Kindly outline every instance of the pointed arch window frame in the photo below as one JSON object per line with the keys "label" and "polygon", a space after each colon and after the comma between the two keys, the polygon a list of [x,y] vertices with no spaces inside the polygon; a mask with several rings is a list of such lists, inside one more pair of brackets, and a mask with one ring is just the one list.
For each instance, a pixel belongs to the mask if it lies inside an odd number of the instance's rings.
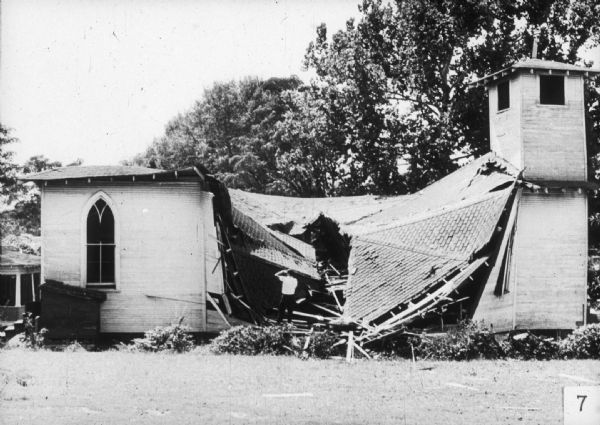
{"label": "pointed arch window frame", "polygon": [[[81,222],[81,253],[80,282],[82,287],[92,287],[95,289],[118,291],[120,286],[120,257],[119,253],[120,239],[120,222],[118,210],[114,201],[103,191],[98,191],[91,196],[85,204],[82,210],[80,224]],[[113,216],[114,224],[114,282],[92,283],[88,283],[87,278],[88,260],[87,225],[87,221],[90,210],[94,208],[98,200],[104,201],[111,211]]]}

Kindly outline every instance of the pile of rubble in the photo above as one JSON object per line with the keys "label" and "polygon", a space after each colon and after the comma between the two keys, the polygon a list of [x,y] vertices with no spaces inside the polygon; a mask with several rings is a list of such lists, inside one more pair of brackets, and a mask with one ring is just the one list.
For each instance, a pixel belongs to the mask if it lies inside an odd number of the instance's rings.
{"label": "pile of rubble", "polygon": [[391,197],[362,196],[333,198],[294,198],[256,194],[221,187],[216,203],[222,206],[216,215],[226,293],[213,295],[223,304],[238,305],[227,310],[236,311],[244,319],[259,324],[274,322],[281,293],[281,285],[274,273],[287,268],[299,280],[293,324],[300,330],[307,330],[317,323],[345,332],[344,342],[360,351],[364,345],[398,334],[410,326],[425,329],[441,329],[473,315],[484,284],[489,279],[496,260],[504,258],[514,221],[515,197],[519,183],[519,171],[491,153],[480,158],[415,194]]}

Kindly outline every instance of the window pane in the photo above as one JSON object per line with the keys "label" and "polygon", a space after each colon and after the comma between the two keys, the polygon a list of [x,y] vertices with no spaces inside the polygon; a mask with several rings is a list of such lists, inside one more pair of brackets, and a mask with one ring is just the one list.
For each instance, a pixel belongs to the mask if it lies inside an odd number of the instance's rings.
{"label": "window pane", "polygon": [[21,301],[23,305],[33,301],[33,297],[32,284],[31,274],[22,274],[21,277]]}
{"label": "window pane", "polygon": [[102,243],[106,243],[110,244],[114,243],[114,218],[112,212],[107,205],[103,210],[99,228],[99,239]]}
{"label": "window pane", "polygon": [[100,283],[100,246],[87,246],[87,283]]}
{"label": "window pane", "polygon": [[35,294],[36,300],[40,301],[40,288],[39,290],[40,282],[40,275],[39,273],[35,273],[34,276]]}
{"label": "window pane", "polygon": [[102,252],[101,275],[101,281],[104,283],[115,283],[115,270],[114,257],[115,249],[114,245],[109,245],[101,247]]}
{"label": "window pane", "polygon": [[509,108],[510,104],[510,100],[509,81],[505,81],[498,85],[498,111]]}
{"label": "window pane", "polygon": [[546,75],[544,76],[540,76],[540,104],[548,104],[563,105],[565,104],[564,93],[564,76],[552,76]]}
{"label": "window pane", "polygon": [[109,206],[101,198],[92,207],[88,213],[87,224],[87,243],[114,243],[114,216]]}
{"label": "window pane", "polygon": [[99,216],[95,207],[93,206],[90,210],[88,214],[87,223],[87,243],[96,243],[100,242],[100,227]]}
{"label": "window pane", "polygon": [[0,306],[14,306],[15,302],[15,291],[16,277],[13,275],[0,275]]}
{"label": "window pane", "polygon": [[115,240],[114,231],[115,226],[113,213],[110,208],[104,200],[100,199],[92,206],[88,214],[87,221],[87,283],[94,284],[114,283],[115,279],[115,249],[114,244]]}

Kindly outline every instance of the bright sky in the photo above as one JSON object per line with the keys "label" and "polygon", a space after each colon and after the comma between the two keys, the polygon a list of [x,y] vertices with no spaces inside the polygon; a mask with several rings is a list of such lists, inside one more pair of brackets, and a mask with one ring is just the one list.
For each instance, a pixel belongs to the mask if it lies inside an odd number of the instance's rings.
{"label": "bright sky", "polygon": [[131,0],[127,1],[65,0],[1,0],[0,120],[21,142],[13,147],[18,163],[37,153],[67,163],[82,157],[85,164],[115,164],[140,152],[156,137],[162,134],[165,124],[178,113],[187,110],[213,82],[239,78],[249,75],[260,77],[302,75],[301,62],[308,43],[314,39],[316,26],[325,21],[330,31],[342,29],[348,17],[358,16],[357,0],[209,0],[201,1],[183,0],[169,1]]}

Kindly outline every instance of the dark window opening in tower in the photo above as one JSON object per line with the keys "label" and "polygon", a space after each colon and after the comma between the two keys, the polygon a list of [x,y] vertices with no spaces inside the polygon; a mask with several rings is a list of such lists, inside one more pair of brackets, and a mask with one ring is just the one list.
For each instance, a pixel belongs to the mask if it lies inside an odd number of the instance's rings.
{"label": "dark window opening in tower", "polygon": [[540,103],[550,105],[565,105],[564,80],[564,76],[540,75]]}
{"label": "dark window opening in tower", "polygon": [[510,108],[510,100],[509,81],[506,81],[498,84],[498,111]]}

